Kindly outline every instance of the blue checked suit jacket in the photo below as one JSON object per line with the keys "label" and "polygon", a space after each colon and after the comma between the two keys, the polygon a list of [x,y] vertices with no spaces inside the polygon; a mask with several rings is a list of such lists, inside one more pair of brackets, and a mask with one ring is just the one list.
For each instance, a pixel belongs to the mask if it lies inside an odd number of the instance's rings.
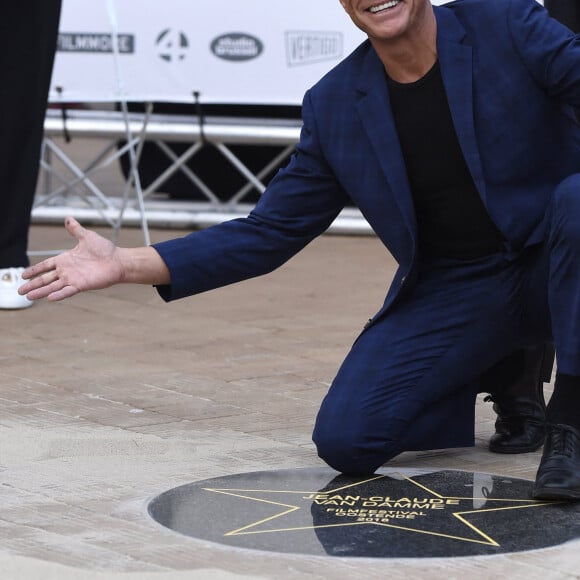
{"label": "blue checked suit jacket", "polygon": [[[155,245],[171,271],[171,285],[158,289],[165,300],[171,300],[269,272],[287,260],[328,227],[346,204],[356,204],[400,266],[378,317],[413,284],[416,265],[416,228],[411,194],[391,112],[384,69],[368,40],[308,91],[303,102],[303,128],[300,141],[289,165],[278,174],[248,218],[233,220],[183,238]],[[580,106],[580,43],[568,29],[549,17],[536,0],[460,0],[434,8],[438,24],[437,43],[439,61],[455,128],[466,160],[484,204],[507,241],[507,251],[515,252],[543,239],[545,210],[552,191],[567,175],[580,172],[580,131],[568,105]]]}

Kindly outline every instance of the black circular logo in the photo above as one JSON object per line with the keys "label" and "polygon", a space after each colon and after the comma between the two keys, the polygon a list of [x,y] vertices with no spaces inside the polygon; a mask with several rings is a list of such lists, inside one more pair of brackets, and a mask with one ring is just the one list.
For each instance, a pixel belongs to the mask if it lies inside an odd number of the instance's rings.
{"label": "black circular logo", "polygon": [[242,33],[229,33],[220,36],[213,40],[211,44],[211,50],[213,54],[219,58],[229,61],[246,61],[254,59],[260,56],[264,49],[263,43],[257,38],[248,34]]}
{"label": "black circular logo", "polygon": [[370,477],[356,478],[337,474],[328,469],[298,469],[247,473],[197,482],[167,491],[149,502],[149,513],[160,524],[187,536],[242,548],[285,553],[357,557],[396,558],[452,557],[502,554],[544,548],[580,538],[580,502],[549,501],[543,502],[531,500],[532,481],[475,472],[418,469],[412,470],[383,469]]}

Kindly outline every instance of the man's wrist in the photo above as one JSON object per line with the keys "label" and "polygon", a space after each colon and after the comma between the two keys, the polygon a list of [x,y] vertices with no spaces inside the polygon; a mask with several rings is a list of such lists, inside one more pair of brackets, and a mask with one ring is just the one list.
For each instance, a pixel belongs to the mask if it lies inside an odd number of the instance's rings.
{"label": "man's wrist", "polygon": [[163,260],[157,251],[152,247],[140,247],[136,248],[117,248],[117,259],[120,266],[119,279],[119,283],[129,283],[158,285],[170,283],[170,276],[169,271]]}

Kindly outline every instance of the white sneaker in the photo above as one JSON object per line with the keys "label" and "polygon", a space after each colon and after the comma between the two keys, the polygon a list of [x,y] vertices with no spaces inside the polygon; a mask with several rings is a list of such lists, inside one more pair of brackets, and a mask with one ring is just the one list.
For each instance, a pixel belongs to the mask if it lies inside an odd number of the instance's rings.
{"label": "white sneaker", "polygon": [[0,270],[0,309],[23,309],[31,306],[34,303],[24,296],[18,295],[18,288],[23,283],[21,275],[25,268],[5,268]]}

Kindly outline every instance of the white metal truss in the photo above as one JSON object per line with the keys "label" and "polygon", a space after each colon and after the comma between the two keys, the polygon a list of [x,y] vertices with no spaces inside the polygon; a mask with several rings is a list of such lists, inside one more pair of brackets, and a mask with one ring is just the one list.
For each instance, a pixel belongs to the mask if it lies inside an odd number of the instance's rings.
{"label": "white metal truss", "polygon": [[[290,156],[299,138],[301,124],[298,120],[184,116],[153,113],[151,105],[147,106],[144,113],[129,113],[123,104],[120,111],[87,109],[49,110],[46,117],[41,164],[42,188],[37,194],[32,215],[34,222],[60,222],[68,214],[86,222],[110,225],[114,239],[123,224],[141,226],[145,245],[149,243],[149,225],[196,229],[248,214],[252,206],[246,198],[251,191],[264,192],[264,178]],[[220,153],[225,163],[231,164],[243,178],[245,184],[226,200],[221,199],[187,164],[206,143],[211,143]],[[155,143],[168,159],[171,164],[144,189],[141,185],[138,166],[145,142]],[[204,201],[159,200],[151,194],[162,189],[163,184],[178,172],[182,172],[203,195]],[[112,195],[98,186],[96,177],[99,171],[119,161],[122,155],[129,155],[129,172],[122,195]],[[81,167],[57,142],[63,137],[103,140],[104,148],[87,164]],[[260,170],[252,171],[232,151],[231,145],[276,145],[274,157]],[[334,233],[369,234],[371,229],[358,210],[347,207],[329,229]],[[184,152],[177,156],[167,143],[188,143]]]}

